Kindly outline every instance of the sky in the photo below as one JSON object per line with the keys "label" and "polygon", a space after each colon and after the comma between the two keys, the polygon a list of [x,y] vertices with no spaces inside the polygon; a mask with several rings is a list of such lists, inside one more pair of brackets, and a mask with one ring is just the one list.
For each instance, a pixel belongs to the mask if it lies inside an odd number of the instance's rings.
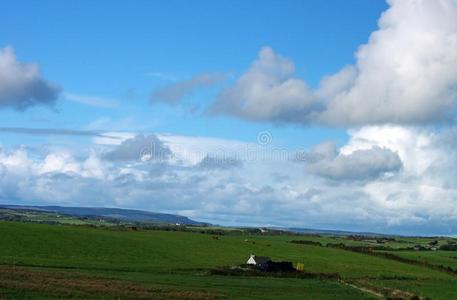
{"label": "sky", "polygon": [[457,128],[455,122],[457,96],[457,0],[296,1],[292,0],[170,1],[18,1],[3,2],[0,18],[0,203],[45,205],[121,207],[180,214],[199,220],[223,225],[278,226],[426,235],[457,235]]}

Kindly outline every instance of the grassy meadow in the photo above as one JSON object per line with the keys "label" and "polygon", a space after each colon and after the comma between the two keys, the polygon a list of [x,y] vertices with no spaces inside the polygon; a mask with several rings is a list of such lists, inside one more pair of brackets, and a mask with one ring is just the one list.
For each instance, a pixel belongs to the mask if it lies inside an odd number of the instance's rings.
{"label": "grassy meadow", "polygon": [[[378,256],[376,249],[368,254],[326,245],[340,243],[351,245],[369,245],[372,241],[356,241],[342,237],[307,235],[266,235],[226,234],[217,236],[195,232],[148,230],[120,230],[114,227],[95,227],[64,225],[52,225],[16,222],[0,222],[0,299],[60,299],[64,298],[85,299],[377,299],[381,298],[414,299],[457,299],[457,274],[451,271],[457,267],[457,251],[391,251],[395,257]],[[238,265],[245,262],[250,253],[270,257],[274,260],[305,264],[305,272],[312,274],[338,273],[339,278],[322,278],[318,276],[307,278],[289,278],[274,276],[233,276],[211,275],[209,270],[220,267]],[[401,238],[386,243],[396,247],[430,243],[430,238]],[[321,245],[290,243],[297,240],[320,242]],[[394,258],[398,257],[408,258],[406,262]],[[433,266],[450,266],[450,270]],[[384,250],[378,253],[391,253]]]}

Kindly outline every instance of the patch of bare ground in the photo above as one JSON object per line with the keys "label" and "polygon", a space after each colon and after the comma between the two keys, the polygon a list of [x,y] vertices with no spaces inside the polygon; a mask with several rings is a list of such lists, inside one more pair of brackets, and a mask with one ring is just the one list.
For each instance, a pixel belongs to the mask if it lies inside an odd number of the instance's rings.
{"label": "patch of bare ground", "polygon": [[61,298],[86,298],[121,299],[179,299],[202,300],[208,300],[226,298],[220,295],[203,291],[174,290],[161,288],[153,288],[140,285],[129,281],[98,277],[75,272],[36,270],[22,267],[0,266],[0,288],[13,290],[37,292]]}
{"label": "patch of bare ground", "polygon": [[348,285],[361,291],[382,299],[395,300],[427,300],[430,298],[423,298],[413,293],[397,289],[382,287],[375,286],[366,281],[362,279],[357,279],[359,280],[341,281],[344,284]]}

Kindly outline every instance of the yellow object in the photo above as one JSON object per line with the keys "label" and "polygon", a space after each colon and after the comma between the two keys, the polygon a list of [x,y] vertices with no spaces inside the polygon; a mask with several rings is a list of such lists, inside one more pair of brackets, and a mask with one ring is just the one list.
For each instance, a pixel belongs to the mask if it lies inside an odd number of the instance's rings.
{"label": "yellow object", "polygon": [[296,263],[296,265],[295,269],[298,271],[304,271],[304,263]]}

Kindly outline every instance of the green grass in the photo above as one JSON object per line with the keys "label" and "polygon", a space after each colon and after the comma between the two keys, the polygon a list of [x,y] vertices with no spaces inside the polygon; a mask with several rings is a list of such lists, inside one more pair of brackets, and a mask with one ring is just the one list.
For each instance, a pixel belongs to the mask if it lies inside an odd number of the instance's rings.
{"label": "green grass", "polygon": [[[360,279],[370,280],[375,284],[384,284],[391,287],[393,280],[383,280],[393,276],[409,279],[400,281],[404,290],[415,289],[415,283],[422,283],[422,287],[415,290],[423,295],[436,297],[441,288],[443,295],[452,295],[457,299],[457,293],[450,288],[453,284],[457,285],[457,276],[419,266],[399,262],[379,257],[332,248],[294,244],[288,242],[301,238],[296,236],[256,236],[234,235],[219,236],[219,240],[213,239],[211,235],[187,232],[149,231],[123,231],[105,228],[94,228],[65,225],[51,225],[9,222],[0,222],[0,264],[25,266],[32,269],[55,269],[70,272],[81,272],[106,278],[115,278],[136,283],[148,287],[190,291],[208,291],[215,295],[222,295],[230,299],[284,299],[284,295],[289,299],[372,299],[371,295],[331,280],[281,278],[210,276],[205,270],[219,266],[236,265],[245,262],[250,253],[269,256],[276,260],[284,260],[304,263],[306,271],[321,273],[339,273],[345,280]],[[13,298],[14,293],[26,293],[32,299],[44,295],[31,291],[0,289],[0,295],[7,299]],[[318,241],[324,242],[326,238],[312,237]],[[397,250],[395,254],[404,253]]]}
{"label": "green grass", "polygon": [[182,273],[160,274],[146,274],[142,273],[126,274],[119,274],[119,278],[130,279],[135,279],[136,282],[141,282],[146,285],[160,285],[164,287],[179,289],[185,287],[188,289],[203,290],[224,295],[231,299],[339,299],[374,299],[372,297],[352,288],[342,285],[335,281],[327,281],[315,279],[304,279],[264,277],[241,277],[213,276],[180,272]]}
{"label": "green grass", "polygon": [[[424,273],[423,268],[338,249],[287,243],[284,237],[268,236],[251,237],[249,242],[245,242],[245,236],[224,236],[214,241],[210,235],[182,232],[148,231],[134,232],[64,226],[41,225],[16,223],[1,223],[0,228],[0,235],[6,243],[0,248],[0,263],[46,266],[50,266],[133,271],[165,271],[177,269],[211,268],[216,266],[235,265],[245,262],[250,253],[269,256],[276,260],[286,260],[304,263],[306,270],[314,272],[337,272],[346,277],[378,276],[391,274],[393,268],[399,275],[422,277],[429,277],[431,273]],[[432,275],[435,278],[446,278],[450,276],[433,270]]]}

